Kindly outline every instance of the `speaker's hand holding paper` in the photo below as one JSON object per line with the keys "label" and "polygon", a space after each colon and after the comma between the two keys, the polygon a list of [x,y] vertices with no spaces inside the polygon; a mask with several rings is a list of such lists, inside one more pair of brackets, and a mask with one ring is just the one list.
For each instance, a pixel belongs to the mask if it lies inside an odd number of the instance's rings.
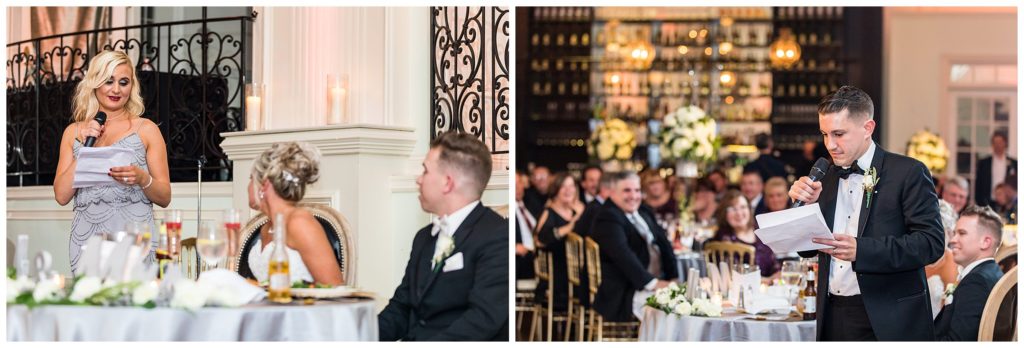
{"label": "speaker's hand holding paper", "polygon": [[831,246],[813,242],[812,239],[835,240],[820,211],[818,203],[755,216],[760,227],[755,233],[759,239],[777,253],[795,252],[831,248]]}
{"label": "speaker's hand holding paper", "polygon": [[84,147],[80,149],[74,176],[73,188],[81,188],[95,186],[104,186],[117,184],[116,180],[108,174],[111,167],[126,166],[131,164],[134,157],[132,149],[112,147]]}

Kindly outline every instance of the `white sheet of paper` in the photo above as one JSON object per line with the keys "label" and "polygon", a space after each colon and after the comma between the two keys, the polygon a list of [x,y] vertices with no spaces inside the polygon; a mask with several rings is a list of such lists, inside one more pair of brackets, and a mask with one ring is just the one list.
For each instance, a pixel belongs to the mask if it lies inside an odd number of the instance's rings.
{"label": "white sheet of paper", "polygon": [[755,233],[759,239],[777,253],[795,252],[828,248],[829,246],[811,242],[812,238],[818,238],[835,240],[823,217],[817,203],[796,208],[788,209],[776,212],[757,215],[756,219],[761,228],[756,230]]}
{"label": "white sheet of paper", "polygon": [[117,184],[114,178],[107,175],[111,167],[130,165],[134,159],[134,155],[131,149],[112,147],[84,147],[80,149],[79,156],[77,161],[73,184],[73,188],[79,188],[95,186],[101,186]]}

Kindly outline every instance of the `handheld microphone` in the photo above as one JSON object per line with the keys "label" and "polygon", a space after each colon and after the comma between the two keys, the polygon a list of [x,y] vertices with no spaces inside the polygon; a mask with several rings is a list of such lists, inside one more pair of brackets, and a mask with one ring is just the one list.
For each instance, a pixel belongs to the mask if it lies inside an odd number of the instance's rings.
{"label": "handheld microphone", "polygon": [[[94,118],[95,121],[99,123],[100,126],[104,126],[107,116],[105,112],[99,111]],[[96,141],[96,137],[90,136],[85,139],[84,147],[92,147]]]}
{"label": "handheld microphone", "polygon": [[[820,157],[815,163],[807,176],[814,182],[819,181],[825,174],[831,164],[826,158]],[[796,201],[793,207],[795,208],[804,205],[805,202],[801,201]]]}

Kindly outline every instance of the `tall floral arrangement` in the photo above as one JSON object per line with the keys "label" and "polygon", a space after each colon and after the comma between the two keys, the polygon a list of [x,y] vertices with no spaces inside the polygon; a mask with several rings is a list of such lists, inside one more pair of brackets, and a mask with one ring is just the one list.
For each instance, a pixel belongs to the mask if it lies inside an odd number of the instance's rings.
{"label": "tall floral arrangement", "polygon": [[718,134],[717,123],[700,108],[693,105],[682,107],[664,116],[662,127],[658,137],[660,141],[661,151],[667,158],[705,163],[712,161],[717,157],[718,150],[721,145],[721,139]]}
{"label": "tall floral arrangement", "polygon": [[922,130],[913,135],[907,144],[907,155],[920,161],[926,165],[933,175],[940,174],[945,171],[950,156],[949,151],[941,137],[927,130]]}
{"label": "tall floral arrangement", "polygon": [[633,156],[633,151],[637,144],[636,137],[632,129],[627,123],[620,119],[616,118],[610,118],[596,127],[590,138],[590,142],[588,146],[588,154],[602,161],[613,160],[628,160]]}

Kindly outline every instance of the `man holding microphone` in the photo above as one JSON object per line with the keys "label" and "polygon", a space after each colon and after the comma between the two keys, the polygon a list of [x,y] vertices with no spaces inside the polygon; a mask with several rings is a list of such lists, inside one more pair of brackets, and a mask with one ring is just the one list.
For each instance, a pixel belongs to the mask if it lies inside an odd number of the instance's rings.
{"label": "man holding microphone", "polygon": [[819,183],[803,176],[791,186],[789,195],[793,200],[818,204],[836,240],[813,239],[824,248],[799,253],[803,257],[819,256],[818,294],[817,303],[817,339],[821,341],[904,340],[925,341],[934,339],[932,320],[924,266],[937,261],[943,253],[943,233],[935,190],[929,170],[919,161],[883,150],[870,138],[877,124],[873,119],[873,103],[866,93],[856,87],[845,86],[823,98],[818,107],[819,123],[824,143],[834,162]]}

